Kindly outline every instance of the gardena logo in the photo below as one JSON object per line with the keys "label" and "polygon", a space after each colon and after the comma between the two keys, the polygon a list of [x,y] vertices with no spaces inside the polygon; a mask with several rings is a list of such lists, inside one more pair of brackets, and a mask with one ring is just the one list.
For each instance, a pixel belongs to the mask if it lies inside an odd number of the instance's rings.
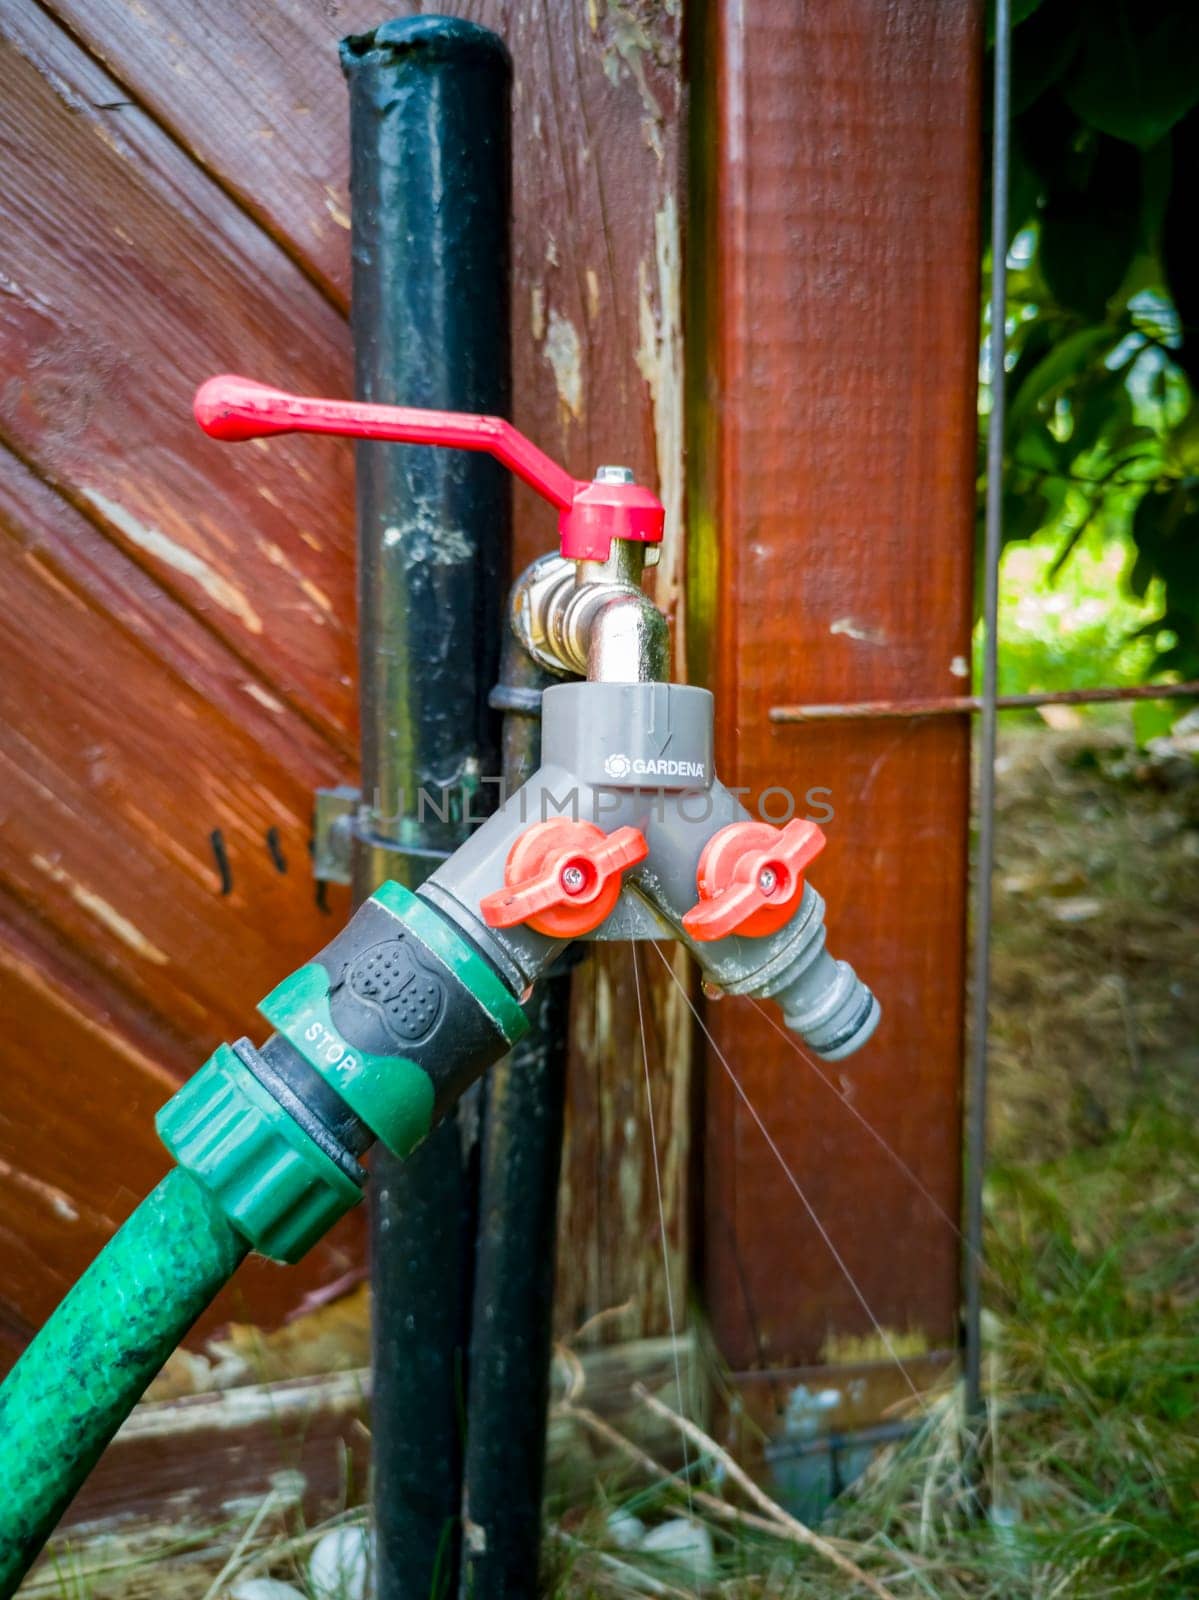
{"label": "gardena logo", "polygon": [[662,758],[633,758],[623,753],[613,753],[604,760],[604,772],[612,779],[621,780],[630,776],[660,778],[679,778],[704,780],[707,770],[702,762]]}

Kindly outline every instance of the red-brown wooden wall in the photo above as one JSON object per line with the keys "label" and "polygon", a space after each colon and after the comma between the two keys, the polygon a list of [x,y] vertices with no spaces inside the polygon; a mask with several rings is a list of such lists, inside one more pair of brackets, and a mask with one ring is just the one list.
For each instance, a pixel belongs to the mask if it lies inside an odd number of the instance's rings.
{"label": "red-brown wooden wall", "polygon": [[[9,1359],[165,1164],[152,1130],[153,1110],[219,1040],[253,1029],[255,1001],[326,938],[345,901],[317,910],[307,860],[312,788],[354,776],[356,754],[351,451],[316,439],[228,450],[203,439],[190,420],[190,393],[205,374],[236,369],[309,392],[349,393],[347,118],[336,41],[387,16],[376,0],[342,3],[162,0],[133,10],[121,0],[13,0],[0,11],[0,576],[8,621],[0,670],[0,1004],[0,1347]],[[681,356],[678,185],[681,23],[675,9],[487,3],[452,7],[498,29],[511,45],[515,66],[514,336],[517,422],[581,475],[614,457],[665,483],[676,525],[664,593],[681,556]],[[578,1068],[573,1075],[561,1302],[564,1327],[628,1300],[615,1328],[628,1336],[662,1326],[665,1284],[655,1242],[643,1248],[653,1186],[640,1077],[632,1074],[628,951],[596,963],[578,985]],[[234,1315],[270,1322],[362,1260],[361,1224],[351,1221],[297,1270],[247,1266],[207,1324]],[[667,1200],[678,1276],[683,1268],[686,1121],[671,1081],[657,1081],[659,1131],[672,1155]],[[551,545],[553,515],[523,491],[518,497],[518,561]],[[671,1056],[686,1074],[686,1041],[673,1000],[654,998]],[[209,835],[223,837],[233,888],[224,895]],[[273,864],[271,829],[288,870]]]}

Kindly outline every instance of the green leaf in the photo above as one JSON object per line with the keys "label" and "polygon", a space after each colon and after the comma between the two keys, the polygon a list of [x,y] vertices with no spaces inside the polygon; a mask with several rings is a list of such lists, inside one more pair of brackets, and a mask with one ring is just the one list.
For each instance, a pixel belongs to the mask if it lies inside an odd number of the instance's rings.
{"label": "green leaf", "polygon": [[1040,489],[1034,488],[1023,491],[1005,489],[1003,500],[1003,537],[1004,543],[1026,540],[1034,536],[1043,525],[1049,509],[1046,497]]}
{"label": "green leaf", "polygon": [[[1163,475],[1163,464],[1160,452],[1157,448],[1131,451],[1123,457],[1119,472],[1120,477],[1124,485],[1159,482]],[[1150,434],[1147,444],[1155,447],[1158,442],[1155,435]]]}
{"label": "green leaf", "polygon": [[1040,473],[1064,474],[1068,468],[1071,451],[1069,443],[1060,442],[1038,418],[1030,423],[1022,432],[1012,453],[1012,464],[1015,469],[1035,474]]}
{"label": "green leaf", "polygon": [[1091,127],[1144,149],[1154,145],[1199,99],[1199,25],[1193,5],[1146,0],[1135,6],[1127,0],[1093,0],[1084,8],[1085,22],[1081,51],[1062,84],[1066,100],[1079,117]]}
{"label": "green leaf", "polygon": [[1061,211],[1051,212],[1047,207],[1042,224],[1041,266],[1047,283],[1058,301],[1089,317],[1102,317],[1109,299],[1117,292],[1132,258],[1136,241],[1135,229],[1127,224],[1114,226],[1112,218]]}
{"label": "green leaf", "polygon": [[1085,187],[1093,156],[1094,134],[1080,141],[1080,125],[1077,116],[1066,103],[1057,87],[1053,87],[1014,120],[1013,144],[1018,144],[1024,158],[1034,169],[1044,189]]}
{"label": "green leaf", "polygon": [[[1088,366],[1101,349],[1114,347],[1119,335],[1109,326],[1092,326],[1081,329],[1053,346],[1045,356],[1036,363],[1010,395],[1007,416],[1007,432],[1011,439],[1038,406],[1053,396]],[[1015,370],[1010,378],[1017,378]]]}
{"label": "green leaf", "polygon": [[[1013,28],[1038,11],[1044,0],[1011,0],[1011,21]],[[984,31],[987,51],[993,49],[995,36],[995,0],[986,0]]]}
{"label": "green leaf", "polygon": [[1193,403],[1189,412],[1173,431],[1170,440],[1170,457],[1185,473],[1199,474],[1199,407]]}
{"label": "green leaf", "polygon": [[1045,281],[1058,301],[1092,320],[1102,319],[1108,300],[1117,292],[1135,257],[1141,235],[1140,157],[1127,146],[1101,137],[1094,144],[1086,171],[1071,174],[1050,190],[1043,207],[1038,261]]}
{"label": "green leaf", "polygon": [[1138,552],[1137,566],[1143,561],[1156,571],[1163,550],[1179,517],[1181,504],[1179,489],[1169,493],[1161,493],[1150,490],[1142,495],[1133,518],[1131,533]]}
{"label": "green leaf", "polygon": [[1103,370],[1098,380],[1072,396],[1073,426],[1069,441],[1069,447],[1075,459],[1092,451],[1102,439],[1118,448],[1116,441],[1127,437],[1124,431],[1131,422],[1131,402],[1126,391],[1124,373]]}
{"label": "green leaf", "polygon": [[[1018,234],[1036,219],[1043,190],[1042,181],[1035,168],[1026,158],[1018,141],[1013,138],[1010,154],[1008,195],[1009,247]],[[986,234],[983,248],[990,248],[990,180],[988,175],[985,186],[986,192]]]}
{"label": "green leaf", "polygon": [[1199,171],[1199,110],[1194,110],[1176,126],[1171,135],[1173,179],[1163,221],[1161,248],[1164,272],[1183,332],[1182,344],[1174,355],[1195,391],[1199,392],[1199,230],[1196,226],[1196,175]]}
{"label": "green leaf", "polygon": [[1162,737],[1170,733],[1178,708],[1170,701],[1143,701],[1134,702],[1132,713],[1132,721],[1134,736],[1138,745],[1143,748],[1154,738]]}
{"label": "green leaf", "polygon": [[1179,636],[1180,643],[1185,647],[1192,647],[1199,632],[1199,511],[1192,506],[1190,492],[1180,484],[1168,493],[1147,492],[1142,498],[1132,522],[1132,536],[1138,552],[1132,580],[1144,592],[1150,577],[1160,577],[1165,584],[1169,625]]}
{"label": "green leaf", "polygon": [[1081,39],[1080,19],[1072,7],[1055,4],[1041,7],[1026,25],[1013,35],[1011,71],[1011,114],[1015,119],[1031,107],[1050,86],[1058,81],[1074,59]]}
{"label": "green leaf", "polygon": [[1159,245],[1166,210],[1174,178],[1174,165],[1171,141],[1163,138],[1142,156],[1142,210],[1141,225],[1143,245],[1148,252],[1155,252]]}
{"label": "green leaf", "polygon": [[1155,574],[1152,560],[1146,552],[1139,550],[1128,576],[1128,585],[1133,595],[1138,599],[1144,600]]}

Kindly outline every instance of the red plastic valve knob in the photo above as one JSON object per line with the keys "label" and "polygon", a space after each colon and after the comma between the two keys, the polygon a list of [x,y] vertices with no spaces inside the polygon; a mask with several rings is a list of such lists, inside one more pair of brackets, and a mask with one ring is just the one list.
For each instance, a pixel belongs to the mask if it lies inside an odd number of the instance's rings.
{"label": "red plastic valve knob", "polygon": [[228,373],[208,379],[196,393],[193,410],[200,427],[212,437],[229,442],[292,432],[310,432],[398,442],[443,446],[490,453],[558,510],[561,551],[569,559],[603,561],[609,557],[612,538],[657,545],[662,540],[665,515],[663,504],[651,491],[634,483],[577,480],[505,419],[484,415],[298,396]]}
{"label": "red plastic valve knob", "polygon": [[698,904],[683,916],[683,927],[697,941],[710,942],[735,934],[755,938],[778,932],[798,909],[804,890],[803,870],[825,846],[825,835],[816,824],[796,818],[784,827],[748,821],[731,824],[714,834],[705,847],[697,867]]}
{"label": "red plastic valve knob", "polygon": [[647,857],[648,845],[641,831],[633,827],[623,827],[606,836],[596,824],[557,818],[533,825],[514,842],[505,865],[505,888],[486,897],[479,903],[484,922],[491,928],[526,924],[550,938],[561,939],[577,938],[597,928],[614,909],[621,890],[623,871]]}

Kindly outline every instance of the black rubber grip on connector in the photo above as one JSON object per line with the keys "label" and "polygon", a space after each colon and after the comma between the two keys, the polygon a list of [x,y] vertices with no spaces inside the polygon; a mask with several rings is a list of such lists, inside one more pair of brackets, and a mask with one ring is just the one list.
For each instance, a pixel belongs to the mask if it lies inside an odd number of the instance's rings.
{"label": "black rubber grip on connector", "polygon": [[444,1114],[480,1074],[505,1051],[506,1041],[478,998],[415,932],[383,906],[370,899],[362,904],[347,927],[314,958],[330,976],[329,1006],[334,1026],[349,1045],[377,1056],[401,1056],[417,1063],[434,1085],[434,1122]]}

